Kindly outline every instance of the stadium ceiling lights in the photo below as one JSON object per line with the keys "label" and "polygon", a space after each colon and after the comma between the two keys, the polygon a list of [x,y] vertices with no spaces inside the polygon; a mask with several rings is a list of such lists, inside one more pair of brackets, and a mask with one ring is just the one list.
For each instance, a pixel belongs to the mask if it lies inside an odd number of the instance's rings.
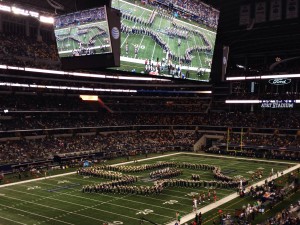
{"label": "stadium ceiling lights", "polygon": [[12,83],[6,82],[2,82],[1,81],[0,86],[15,87],[34,88],[45,89],[64,90],[86,91],[99,92],[113,92],[132,93],[136,93],[137,91],[138,90],[122,89],[113,89],[95,88],[74,87],[64,86],[56,86],[44,85],[28,84]]}
{"label": "stadium ceiling lights", "polygon": [[99,99],[99,97],[94,95],[80,95],[80,98],[84,101],[98,101]]}
{"label": "stadium ceiling lights", "polygon": [[230,104],[257,104],[263,102],[260,100],[226,100],[225,103]]}
{"label": "stadium ceiling lights", "polygon": [[14,14],[26,16],[29,16],[37,18],[39,17],[39,13],[37,12],[27,10],[19,8],[13,6],[12,8],[11,6],[11,10]]}
{"label": "stadium ceiling lights", "polygon": [[40,22],[44,23],[53,24],[54,22],[54,18],[52,17],[48,17],[40,15],[38,12],[28,10],[20,8],[13,6],[11,6],[0,4],[0,11],[8,12],[13,13],[17,15],[28,16],[33,17],[39,19]]}
{"label": "stadium ceiling lights", "polygon": [[54,22],[54,18],[52,17],[50,17],[40,16],[39,21],[40,19],[40,22],[51,24],[55,23]]}
{"label": "stadium ceiling lights", "polygon": [[193,93],[206,94],[212,94],[212,91],[196,91]]}
{"label": "stadium ceiling lights", "polygon": [[[225,103],[230,104],[258,104],[263,102],[263,100],[226,100]],[[300,99],[296,100],[295,99],[295,103],[300,103]],[[277,101],[275,100],[269,100],[267,101],[273,102]]]}
{"label": "stadium ceiling lights", "polygon": [[233,77],[227,77],[226,79],[227,81],[244,80],[249,80],[266,79],[270,79],[287,78],[300,78],[300,74],[282,74],[280,75],[269,75],[255,76],[251,76],[245,77],[247,76]]}
{"label": "stadium ceiling lights", "polygon": [[38,68],[19,67],[3,65],[0,65],[0,69],[6,69],[24,71],[29,72],[42,73],[47,74],[64,75],[75,76],[79,77],[98,78],[115,79],[124,80],[143,81],[155,81],[170,82],[170,80],[168,79],[153,78],[143,77],[135,77],[119,76],[105,75],[88,73],[70,72],[61,71],[57,70],[37,69]]}
{"label": "stadium ceiling lights", "polygon": [[0,11],[11,12],[11,7],[9,6],[4,5],[0,4]]}

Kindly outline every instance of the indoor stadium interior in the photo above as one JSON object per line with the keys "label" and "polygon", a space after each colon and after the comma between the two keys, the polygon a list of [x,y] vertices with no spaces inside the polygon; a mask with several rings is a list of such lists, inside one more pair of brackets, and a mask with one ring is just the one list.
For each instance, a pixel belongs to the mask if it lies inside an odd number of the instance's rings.
{"label": "indoor stadium interior", "polygon": [[0,0],[0,225],[236,225],[300,225],[300,0],[54,0]]}

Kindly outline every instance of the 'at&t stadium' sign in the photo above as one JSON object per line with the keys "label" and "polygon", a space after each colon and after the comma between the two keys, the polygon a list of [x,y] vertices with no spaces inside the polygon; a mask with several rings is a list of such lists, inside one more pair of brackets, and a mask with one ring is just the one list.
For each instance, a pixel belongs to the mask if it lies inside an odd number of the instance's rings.
{"label": "'at&t stadium' sign", "polygon": [[291,79],[279,78],[275,78],[277,79],[270,79],[268,82],[273,85],[285,85],[291,83]]}
{"label": "'at&t stadium' sign", "polygon": [[293,108],[294,106],[295,100],[262,100],[261,108]]}

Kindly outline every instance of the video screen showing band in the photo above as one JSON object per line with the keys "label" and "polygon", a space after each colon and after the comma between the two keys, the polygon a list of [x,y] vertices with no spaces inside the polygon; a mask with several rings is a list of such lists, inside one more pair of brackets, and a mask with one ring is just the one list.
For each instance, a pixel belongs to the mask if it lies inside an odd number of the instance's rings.
{"label": "video screen showing band", "polygon": [[130,0],[112,0],[112,7],[120,10],[122,14],[121,27],[121,65],[120,70],[153,75],[162,75],[177,78],[184,78],[196,80],[208,81],[210,74],[217,29],[219,16],[219,11],[209,6],[202,3],[197,3],[191,0],[142,0],[138,1]]}
{"label": "video screen showing band", "polygon": [[112,52],[111,42],[110,38],[109,29],[107,18],[106,7],[101,7],[77,12],[56,17],[54,23],[54,31],[55,33],[58,51],[60,57],[68,57],[83,56],[110,53]]}

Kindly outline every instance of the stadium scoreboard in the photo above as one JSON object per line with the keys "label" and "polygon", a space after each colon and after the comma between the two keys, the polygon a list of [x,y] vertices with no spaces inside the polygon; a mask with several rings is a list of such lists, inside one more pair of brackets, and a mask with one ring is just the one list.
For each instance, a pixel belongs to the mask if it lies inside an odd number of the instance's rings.
{"label": "stadium scoreboard", "polygon": [[215,43],[219,15],[219,11],[210,7],[205,9],[196,3],[193,11],[187,4],[182,7],[174,3],[171,8],[166,1],[143,1],[121,0],[111,0],[111,7],[120,10],[122,14],[121,27],[121,45],[120,56],[121,64],[118,70],[133,73],[196,80],[208,82],[210,75]]}
{"label": "stadium scoreboard", "polygon": [[[104,1],[90,0],[77,0],[77,9],[55,18],[54,25],[57,46],[63,69],[67,70],[86,69],[101,69],[105,68],[132,73],[138,73],[148,75],[155,75],[204,81],[209,81],[213,56],[219,14],[218,10],[208,7],[209,14],[204,9],[193,11],[189,8],[183,10],[181,15],[177,13],[182,9],[177,4],[171,9],[163,2],[140,2],[128,0],[108,0]],[[200,17],[205,14],[205,18]]]}
{"label": "stadium scoreboard", "polygon": [[64,15],[57,16],[54,20],[54,29],[59,57],[60,57],[63,69],[69,70],[78,69],[97,69],[111,67],[116,67],[120,66],[120,16],[120,11],[106,6],[102,6],[69,13]]}
{"label": "stadium scoreboard", "polygon": [[84,56],[98,54],[111,53],[112,51],[111,43],[107,19],[106,7],[100,7],[102,8],[97,8],[69,14],[61,16],[55,18],[55,34],[57,42],[59,57],[65,57]]}

